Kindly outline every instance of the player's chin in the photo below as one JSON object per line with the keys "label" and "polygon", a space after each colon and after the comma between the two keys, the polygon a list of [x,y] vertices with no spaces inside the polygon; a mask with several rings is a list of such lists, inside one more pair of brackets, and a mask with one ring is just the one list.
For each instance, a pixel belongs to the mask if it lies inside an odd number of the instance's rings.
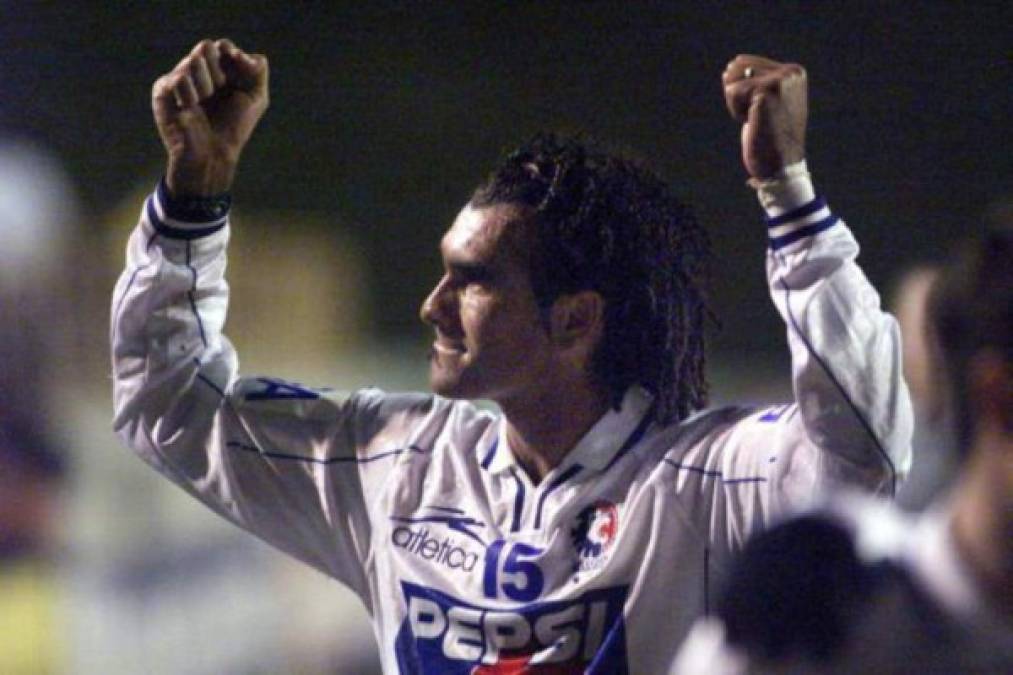
{"label": "player's chin", "polygon": [[460,393],[461,387],[460,379],[457,373],[448,371],[446,367],[441,365],[434,360],[430,364],[429,381],[431,390],[438,395],[449,398],[461,398],[462,394]]}
{"label": "player's chin", "polygon": [[433,362],[430,366],[430,372],[429,377],[431,390],[436,394],[445,398],[460,399],[480,398],[480,394],[475,386],[469,386],[468,378],[462,377],[462,373],[455,369],[451,369]]}
{"label": "player's chin", "polygon": [[462,362],[463,354],[455,351],[435,349],[430,353],[429,368],[429,377],[431,390],[438,395],[450,398],[465,398],[469,396],[467,384],[467,370]]}

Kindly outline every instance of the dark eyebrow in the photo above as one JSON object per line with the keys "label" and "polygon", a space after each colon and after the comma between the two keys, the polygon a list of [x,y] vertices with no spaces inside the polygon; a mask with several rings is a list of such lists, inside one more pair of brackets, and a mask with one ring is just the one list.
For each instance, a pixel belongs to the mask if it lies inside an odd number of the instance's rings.
{"label": "dark eyebrow", "polygon": [[489,279],[493,276],[493,268],[487,264],[467,261],[446,261],[446,269],[465,281],[481,281]]}

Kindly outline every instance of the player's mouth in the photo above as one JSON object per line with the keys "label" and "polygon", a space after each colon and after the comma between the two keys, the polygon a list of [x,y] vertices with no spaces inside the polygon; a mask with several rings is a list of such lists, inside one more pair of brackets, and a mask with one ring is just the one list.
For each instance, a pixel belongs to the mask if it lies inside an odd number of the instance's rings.
{"label": "player's mouth", "polygon": [[432,350],[435,355],[442,356],[457,356],[464,353],[465,349],[463,345],[456,343],[438,339],[432,343]]}

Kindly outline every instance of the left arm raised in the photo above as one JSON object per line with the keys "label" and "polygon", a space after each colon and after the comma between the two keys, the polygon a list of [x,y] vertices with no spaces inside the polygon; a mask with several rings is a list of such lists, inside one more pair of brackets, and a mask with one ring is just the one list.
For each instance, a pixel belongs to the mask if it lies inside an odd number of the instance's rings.
{"label": "left arm raised", "polygon": [[792,357],[793,385],[803,438],[817,451],[806,474],[813,478],[851,483],[880,492],[895,492],[898,475],[905,472],[909,463],[912,414],[907,388],[902,378],[900,338],[895,320],[880,309],[879,296],[855,262],[859,247],[848,229],[813,188],[805,165],[805,140],[808,112],[807,73],[802,66],[753,55],[739,55],[729,63],[721,77],[729,113],[742,124],[741,138],[742,162],[765,210],[769,244],[767,262],[769,289],[786,326]]}
{"label": "left arm raised", "polygon": [[802,66],[746,55],[732,60],[721,78],[730,115],[742,123],[742,160],[765,211],[768,236],[767,269],[770,294],[784,321],[791,353],[794,403],[753,412],[684,455],[684,481],[695,475],[706,496],[690,500],[714,551],[733,551],[780,511],[803,504],[833,488],[844,485],[890,495],[909,466],[913,419],[908,391],[901,372],[901,341],[896,321],[881,310],[879,296],[855,262],[860,248],[848,228],[815,192],[806,167],[804,142],[807,116],[807,76]]}

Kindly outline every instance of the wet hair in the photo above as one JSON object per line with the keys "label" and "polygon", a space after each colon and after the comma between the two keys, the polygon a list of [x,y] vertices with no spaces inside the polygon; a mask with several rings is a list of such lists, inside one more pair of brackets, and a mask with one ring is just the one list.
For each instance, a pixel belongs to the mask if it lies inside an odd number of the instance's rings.
{"label": "wet hair", "polygon": [[986,229],[983,235],[965,244],[954,261],[945,267],[930,293],[928,310],[932,328],[938,341],[949,386],[950,400],[955,417],[958,446],[965,453],[972,438],[974,423],[969,397],[967,375],[971,359],[982,350],[993,349],[1009,363],[1013,363],[1013,234],[1013,202],[996,209],[986,221]]}
{"label": "wet hair", "polygon": [[654,417],[661,423],[683,418],[706,405],[708,390],[705,374],[705,322],[714,317],[706,302],[704,283],[710,256],[709,239],[690,208],[674,196],[667,184],[641,162],[616,152],[587,137],[540,133],[506,157],[471,197],[473,207],[509,203],[523,206],[532,214],[534,243],[530,266],[532,286],[540,307],[545,313],[559,296],[589,289],[600,293],[605,301],[604,333],[591,361],[591,373],[609,392],[612,405],[618,408],[628,387],[640,384],[655,396]]}

